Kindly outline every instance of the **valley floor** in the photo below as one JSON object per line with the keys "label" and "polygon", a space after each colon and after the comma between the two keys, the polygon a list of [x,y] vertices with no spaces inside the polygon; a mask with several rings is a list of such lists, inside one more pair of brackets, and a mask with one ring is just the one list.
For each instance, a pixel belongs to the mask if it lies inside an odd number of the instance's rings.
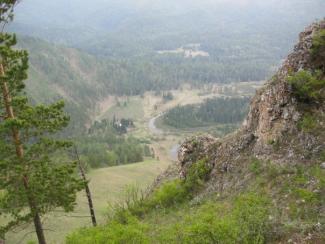
{"label": "valley floor", "polygon": [[[167,110],[176,106],[196,103],[200,103],[205,99],[209,97],[253,94],[256,88],[260,86],[263,82],[253,82],[249,83],[232,85],[225,85],[229,88],[214,88],[212,93],[209,88],[200,90],[185,87],[181,90],[173,91],[174,98],[171,101],[163,102],[161,97],[151,94],[147,94],[143,97],[121,97],[117,98],[109,97],[98,105],[98,111],[96,115],[96,119],[102,119],[109,118],[115,115],[124,116],[129,115],[135,122],[136,128],[129,133],[133,136],[151,141],[150,147],[154,149],[155,155],[155,159],[146,159],[144,162],[114,167],[91,170],[88,175],[97,217],[100,224],[104,223],[109,210],[109,205],[123,199],[124,193],[128,186],[135,186],[140,189],[144,190],[149,187],[156,177],[166,169],[176,158],[176,153],[178,146],[184,138],[194,134],[202,132],[202,128],[188,132],[180,131],[161,131],[156,126],[156,121],[152,119],[167,111]],[[91,226],[91,219],[90,219],[85,195],[82,191],[78,197],[77,206],[74,212],[67,214],[61,211],[57,211],[45,217],[44,222],[48,243],[64,243],[65,236],[78,228]],[[29,226],[23,226],[7,235],[7,244],[25,243],[29,240],[35,240],[33,228],[30,224]],[[117,102],[126,103],[125,107],[118,106]],[[0,219],[0,223],[7,220]]]}

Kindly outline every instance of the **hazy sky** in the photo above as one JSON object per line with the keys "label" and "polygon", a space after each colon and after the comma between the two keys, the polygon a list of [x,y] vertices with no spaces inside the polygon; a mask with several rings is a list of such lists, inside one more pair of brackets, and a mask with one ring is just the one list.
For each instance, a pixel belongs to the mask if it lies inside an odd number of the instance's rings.
{"label": "hazy sky", "polygon": [[[104,26],[117,19],[121,20],[135,17],[140,18],[147,15],[156,16],[169,16],[182,18],[186,15],[191,16],[192,12],[200,12],[205,18],[209,13],[215,20],[223,16],[235,19],[241,14],[249,15],[253,19],[258,15],[262,17],[270,15],[274,18],[279,12],[283,15],[288,15],[292,14],[303,19],[303,15],[319,17],[319,13],[325,5],[325,0],[90,0],[22,0],[15,12],[15,18],[17,22],[26,25],[32,25],[38,28],[53,26],[87,26],[96,27],[97,24]],[[194,17],[193,21],[196,21]]]}
{"label": "hazy sky", "polygon": [[[235,5],[240,6],[244,6],[248,5],[252,3],[257,4],[276,4],[274,3],[281,1],[279,0],[125,0],[127,1],[134,4],[139,7],[146,7],[163,4],[164,5],[176,5],[181,4],[185,7],[190,5],[193,6],[217,6],[221,4]],[[298,2],[301,0],[297,0]]]}
{"label": "hazy sky", "polygon": [[[93,1],[85,0],[57,0],[53,1],[41,0],[21,0],[23,1],[19,4],[24,6],[29,5],[39,5],[56,7],[63,8],[65,4],[65,6],[74,6],[75,10],[82,9],[87,6],[89,9],[93,9],[102,7],[115,6],[120,4],[124,4],[128,7],[134,6],[140,8],[160,7],[164,7],[183,6],[184,8],[196,6],[196,7],[205,6],[217,6],[221,4],[231,5],[242,6],[248,5],[252,3],[257,4],[267,4],[284,1],[289,1],[287,0],[91,0]],[[296,0],[297,2],[302,1],[300,0]]]}

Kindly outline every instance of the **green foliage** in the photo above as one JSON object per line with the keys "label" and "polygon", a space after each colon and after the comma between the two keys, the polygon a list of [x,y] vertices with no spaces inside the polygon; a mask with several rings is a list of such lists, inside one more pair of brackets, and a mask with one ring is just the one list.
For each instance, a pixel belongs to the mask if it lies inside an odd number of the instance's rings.
{"label": "green foliage", "polygon": [[5,24],[6,24],[11,21],[12,21],[13,17],[13,10],[14,6],[18,3],[18,0],[3,0],[1,1],[0,10],[0,23]]}
{"label": "green foliage", "polygon": [[118,221],[124,223],[125,214],[130,213],[135,216],[142,218],[147,214],[156,209],[165,209],[182,203],[190,199],[190,195],[188,190],[184,186],[183,182],[177,179],[165,183],[158,188],[149,196],[145,195],[145,194],[134,187],[128,188],[126,192],[122,202],[111,206],[110,205],[111,213],[110,219]]}
{"label": "green foliage", "polygon": [[318,182],[318,185],[320,189],[324,189],[325,185],[325,173],[323,169],[319,166],[315,166],[311,168],[310,173],[311,177],[315,178]]}
{"label": "green foliage", "polygon": [[192,209],[188,212],[176,223],[171,223],[159,226],[155,225],[147,225],[139,221],[127,211],[123,211],[119,218],[112,221],[106,226],[89,229],[82,229],[70,235],[67,239],[67,244],[88,243],[109,243],[124,243],[123,241],[128,234],[132,233],[136,239],[131,239],[127,242],[136,243],[166,243],[198,243],[230,243],[265,243],[269,230],[270,199],[263,194],[247,193],[239,196],[233,200],[228,204],[220,203],[213,201],[206,202],[196,209]]}
{"label": "green foliage", "polygon": [[321,153],[320,158],[321,160],[325,161],[325,151],[324,149]]}
{"label": "green foliage", "polygon": [[249,166],[249,170],[253,173],[257,175],[259,175],[262,171],[262,162],[258,159],[257,158],[253,158]]}
{"label": "green foliage", "polygon": [[[298,164],[299,165],[280,165],[270,162],[259,163],[254,163],[253,172],[257,167],[259,176],[255,184],[254,184],[249,188],[257,188],[270,189],[274,197],[274,201],[278,201],[278,206],[281,206],[278,213],[275,210],[272,218],[277,219],[277,222],[287,223],[298,229],[306,228],[302,226],[309,226],[308,228],[312,228],[310,223],[314,223],[319,221],[319,212],[324,201],[322,194],[322,189],[325,187],[324,172],[319,165],[310,166]],[[278,229],[283,227],[274,227]],[[289,231],[282,229],[284,232]]]}
{"label": "green foliage", "polygon": [[[28,55],[26,51],[14,49],[16,42],[16,36],[0,33],[0,47],[1,65],[5,72],[0,78],[0,89],[2,90],[0,100],[0,144],[0,191],[4,193],[0,200],[0,214],[7,216],[10,221],[7,225],[0,228],[0,236],[16,225],[32,221],[36,215],[42,215],[56,208],[62,208],[67,212],[74,209],[77,192],[82,189],[83,183],[75,174],[76,164],[68,160],[54,161],[54,153],[63,153],[71,146],[71,142],[57,139],[54,135],[68,125],[69,118],[63,111],[64,103],[60,101],[49,105],[30,105],[24,94],[25,85],[23,80],[27,78],[28,60]],[[8,86],[9,98],[5,93]],[[13,114],[7,111],[12,110]]]}
{"label": "green foliage", "polygon": [[164,184],[153,193],[151,198],[149,198],[149,205],[152,206],[168,207],[172,206],[176,203],[181,203],[192,198],[195,193],[197,193],[208,179],[211,169],[207,165],[206,160],[200,160],[199,162],[193,163],[186,174],[186,178],[183,180],[175,180]]}
{"label": "green foliage", "polygon": [[208,167],[207,162],[207,161],[203,159],[191,165],[191,166],[186,174],[186,177],[184,181],[184,187],[190,192],[194,193],[200,189],[208,179],[211,171],[211,168]]}
{"label": "green foliage", "polygon": [[136,190],[132,188],[130,191],[127,191],[124,202],[116,205],[112,207],[114,213],[112,217],[114,219],[119,219],[119,216],[123,216],[125,211],[128,211],[134,215],[140,217],[142,217],[155,209],[163,209],[172,207],[178,204],[181,204],[189,200],[200,190],[204,183],[208,179],[211,169],[207,165],[205,160],[201,160],[196,163],[192,164],[187,173],[186,178],[182,180],[178,179],[166,182],[158,188],[154,190],[150,196],[144,197],[143,193]]}
{"label": "green foliage", "polygon": [[131,137],[129,138],[117,138],[115,142],[110,141],[108,140],[106,141],[102,139],[97,141],[96,137],[92,137],[78,143],[81,153],[84,157],[85,161],[93,168],[122,165],[131,163],[142,162],[144,159],[144,146],[140,145],[137,139]]}
{"label": "green foliage", "polygon": [[[190,201],[192,192],[180,191],[180,186],[185,188],[186,182],[178,180],[170,182],[163,185],[151,194],[158,196],[154,202],[167,203],[164,207],[157,205],[149,205],[151,197],[143,198],[139,206],[144,202],[148,203],[140,215],[131,211],[135,208],[126,208],[114,220],[123,224],[127,223],[127,216],[131,214],[141,217],[141,224],[146,224],[147,228],[142,232],[149,243],[186,243],[190,244],[213,243],[247,243],[271,243],[286,240],[294,233],[313,233],[317,236],[321,231],[315,229],[315,223],[322,221],[320,214],[324,200],[321,193],[324,186],[324,171],[319,166],[299,165],[280,165],[270,162],[263,162],[253,158],[249,167],[260,176],[256,180],[252,177],[251,184],[247,187],[248,192],[244,190],[215,198],[211,196],[205,198],[198,204],[193,205]],[[201,175],[201,167],[197,166],[188,171],[197,172],[192,175]],[[184,194],[185,201],[179,198]],[[203,174],[199,178],[205,179]]]}
{"label": "green foliage", "polygon": [[319,203],[319,201],[318,194],[309,190],[302,188],[296,188],[294,192],[294,193],[296,197],[301,199],[305,202],[313,204],[314,203]]}
{"label": "green foliage", "polygon": [[324,90],[325,84],[325,80],[322,76],[320,71],[319,71],[314,74],[310,73],[312,72],[302,70],[290,76],[289,75],[288,81],[291,85],[293,89],[293,93],[297,98],[300,101],[305,103],[314,102],[320,102],[324,101],[325,97]]}
{"label": "green foliage", "polygon": [[149,202],[150,207],[151,206],[168,207],[172,206],[177,203],[180,203],[185,201],[189,198],[189,194],[186,188],[183,184],[181,180],[173,180],[175,181],[168,182],[164,184],[154,192]]}
{"label": "green foliage", "polygon": [[113,121],[103,120],[100,122],[95,122],[86,133],[80,136],[75,139],[81,154],[88,165],[94,168],[109,166],[123,165],[124,164],[140,162],[144,160],[144,156],[151,156],[150,149],[146,143],[142,143],[140,140],[130,136],[127,136],[127,128],[133,127],[133,122],[130,120],[122,119],[118,121],[114,119]]}
{"label": "green foliage", "polygon": [[27,244],[38,244],[34,241],[28,241]]}
{"label": "green foliage", "polygon": [[240,237],[241,243],[266,243],[266,237],[269,231],[269,226],[268,219],[270,212],[271,201],[268,197],[262,194],[250,193],[248,194],[244,194],[238,197],[237,198],[234,203],[233,215],[236,220],[239,228],[241,227]]}
{"label": "green foliage", "polygon": [[214,124],[229,124],[238,123],[242,121],[247,114],[248,110],[248,106],[250,99],[246,97],[244,98],[219,98],[207,99],[203,104],[197,105],[191,105],[179,106],[168,111],[163,117],[163,123],[170,126],[177,128],[192,128],[206,126]]}
{"label": "green foliage", "polygon": [[[225,83],[256,80],[264,80],[270,66],[269,61],[264,62],[248,60],[246,55],[237,61],[220,58],[220,49],[209,47],[211,51],[215,50],[217,56],[216,60],[204,59],[187,59],[172,55],[137,55],[133,58],[124,59],[119,56],[114,58],[109,57],[99,58],[82,51],[51,44],[41,40],[29,37],[21,37],[20,47],[30,51],[30,68],[27,91],[29,96],[36,102],[49,103],[62,98],[66,101],[66,110],[71,116],[71,123],[65,133],[71,135],[82,132],[90,119],[88,111],[94,109],[95,104],[110,95],[141,95],[148,91],[162,91],[166,100],[173,99],[167,91],[178,88],[185,83],[189,83],[194,87],[201,87],[205,84],[218,83]],[[233,105],[233,109],[229,109],[225,112],[228,119],[239,123],[247,113],[241,110],[239,114],[233,111],[237,107]],[[131,109],[116,107],[108,111],[111,115],[120,110],[127,112]],[[138,110],[139,106],[132,106],[132,116],[139,116]],[[211,116],[207,115],[202,119],[206,124],[215,121],[209,121]],[[200,126],[203,121],[199,123],[192,122],[194,126]],[[219,109],[220,118],[224,117]],[[113,50],[121,50],[120,47]],[[161,45],[166,45],[162,41]],[[191,119],[187,121],[196,121]]]}
{"label": "green foliage", "polygon": [[305,132],[307,132],[309,133],[313,131],[317,128],[317,120],[315,116],[310,114],[305,114],[301,120],[299,121],[298,126],[299,128]]}
{"label": "green foliage", "polygon": [[[187,213],[182,220],[182,221],[167,227],[162,227],[158,236],[159,243],[231,243],[235,242],[238,232],[238,228],[237,231],[233,219],[228,218],[229,209],[224,205],[214,202],[209,202],[204,204],[192,213]],[[227,218],[224,216],[227,215]]]}
{"label": "green foliage", "polygon": [[312,59],[315,64],[317,67],[323,69],[325,72],[325,30],[323,29],[316,33],[315,36],[313,38],[313,44],[311,49]]}
{"label": "green foliage", "polygon": [[234,243],[265,243],[266,237],[269,230],[268,225],[268,218],[270,210],[270,199],[262,195],[252,193],[248,193],[237,197],[232,203],[230,207],[214,202],[209,202],[202,205],[195,213],[187,215],[181,223],[178,223],[164,229],[159,236],[160,243]]}
{"label": "green foliage", "polygon": [[111,222],[105,226],[101,227],[80,229],[79,231],[72,234],[67,237],[66,242],[68,244],[101,244],[110,243],[114,244],[129,243],[149,243],[148,238],[145,233],[147,226],[141,223],[133,216],[127,212],[125,212],[124,221],[123,223],[116,221]]}
{"label": "green foliage", "polygon": [[[319,211],[324,201],[324,199],[321,192],[325,184],[324,183],[325,172],[318,166],[297,166],[295,167],[291,167],[290,171],[290,177],[287,176],[283,181],[280,187],[282,193],[286,194],[286,203],[288,207],[287,211],[281,212],[285,217],[287,214],[290,221],[299,223],[299,225],[308,225],[313,222],[319,221]],[[278,218],[283,219],[282,215]],[[297,228],[302,228],[298,226]]]}
{"label": "green foliage", "polygon": [[[36,102],[49,103],[59,99],[65,99],[67,103],[66,110],[71,116],[72,122],[69,129],[64,132],[71,135],[83,130],[90,118],[87,111],[94,108],[95,104],[110,95],[124,96],[141,95],[148,91],[163,91],[163,98],[169,100],[173,98],[168,90],[176,89],[185,83],[189,83],[194,87],[199,87],[203,85],[217,82],[228,83],[236,81],[264,80],[270,66],[265,63],[259,61],[255,63],[251,61],[246,61],[246,57],[236,63],[232,60],[223,61],[219,57],[215,61],[208,59],[188,59],[172,55],[161,55],[150,53],[150,55],[141,54],[134,57],[122,58],[121,56],[100,58],[82,51],[51,44],[41,40],[29,37],[21,37],[20,48],[30,50],[30,68],[27,91],[31,98]],[[120,107],[113,110],[126,110]],[[113,50],[121,50],[121,46]],[[115,111],[109,111],[112,115]]]}

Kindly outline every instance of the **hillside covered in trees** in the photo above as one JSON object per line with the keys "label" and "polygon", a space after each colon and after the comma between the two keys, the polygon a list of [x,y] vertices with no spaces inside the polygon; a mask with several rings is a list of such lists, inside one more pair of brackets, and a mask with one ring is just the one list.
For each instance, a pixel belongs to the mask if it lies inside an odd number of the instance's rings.
{"label": "hillside covered in trees", "polygon": [[223,61],[213,62],[204,58],[185,59],[181,56],[165,55],[142,56],[134,59],[100,58],[76,49],[48,43],[39,39],[27,37],[21,37],[19,43],[20,47],[30,51],[30,66],[27,92],[34,101],[47,102],[63,99],[67,102],[67,110],[72,117],[74,131],[78,132],[94,115],[95,105],[108,96],[141,95],[148,91],[158,92],[176,89],[185,84],[189,84],[194,87],[201,87],[207,84],[216,83],[222,84],[233,82],[256,80],[264,80],[268,72],[259,70],[255,63],[246,63],[239,62],[237,66]]}
{"label": "hillside covered in trees", "polygon": [[181,129],[184,128],[189,128],[202,127],[217,124],[237,124],[241,123],[244,119],[248,112],[248,105],[250,100],[251,99],[247,97],[239,98],[233,97],[235,98],[218,98],[208,99],[204,102],[198,105],[194,105],[178,106],[170,110],[165,114],[163,115],[162,122],[166,125]]}
{"label": "hillside covered in trees", "polygon": [[[52,2],[37,0],[21,1],[16,9],[14,22],[9,26],[10,30],[24,36],[20,41],[20,46],[30,51],[30,62],[31,68],[29,72],[28,91],[33,99],[40,101],[53,100],[63,97],[67,102],[67,108],[75,123],[69,127],[75,127],[75,132],[90,120],[97,101],[110,95],[140,95],[147,91],[155,91],[176,89],[185,83],[198,87],[210,83],[224,83],[263,80],[270,76],[289,50],[299,30],[308,23],[323,14],[324,2],[320,0],[314,0],[309,2],[290,0],[285,2],[276,0],[262,2],[253,0],[244,3],[203,1],[199,4],[195,1],[161,1],[136,3],[128,0],[118,1],[110,1],[97,0],[92,4],[82,1],[70,0],[68,4],[61,0]],[[193,53],[201,51],[209,55],[184,57],[184,53],[172,52],[184,47]],[[39,37],[49,42],[35,38]]]}
{"label": "hillside covered in trees", "polygon": [[[324,15],[325,2],[321,0],[155,0],[59,0],[55,1],[33,0],[0,0],[0,244],[29,243],[103,244],[182,243],[194,244],[209,243],[325,243],[324,213],[325,141],[325,25]],[[300,30],[308,23],[313,23],[302,32],[292,52],[286,57]]]}
{"label": "hillside covered in trees", "polygon": [[118,243],[291,243],[321,243],[325,242],[324,219],[325,136],[324,132],[325,100],[325,55],[325,20],[308,27],[301,33],[298,44],[272,79],[257,93],[252,100],[246,122],[238,131],[221,139],[214,138],[210,136],[196,136],[185,141],[181,146],[178,156],[179,162],[174,164],[158,178],[148,194],[142,194],[135,190],[128,192],[125,202],[115,205],[106,224],[99,227],[81,229],[68,236],[66,240],[68,244],[101,242],[106,243],[112,240]]}

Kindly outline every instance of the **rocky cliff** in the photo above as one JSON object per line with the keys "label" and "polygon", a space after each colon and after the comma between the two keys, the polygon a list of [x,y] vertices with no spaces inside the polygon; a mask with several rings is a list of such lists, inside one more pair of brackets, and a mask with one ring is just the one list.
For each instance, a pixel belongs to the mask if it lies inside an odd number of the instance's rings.
{"label": "rocky cliff", "polygon": [[[209,157],[208,162],[212,165],[213,169],[212,173],[216,174],[220,172],[229,172],[235,165],[237,161],[242,161],[244,156],[254,156],[259,158],[268,159],[280,163],[295,163],[293,162],[308,160],[311,154],[317,155],[325,148],[324,133],[320,128],[317,133],[307,133],[300,129],[298,125],[303,116],[304,112],[297,99],[292,92],[292,88],[288,81],[289,76],[301,70],[306,70],[311,71],[316,69],[312,61],[310,50],[313,44],[313,36],[321,30],[325,29],[325,19],[308,27],[299,35],[299,41],[276,74],[266,83],[264,87],[257,91],[251,102],[249,113],[241,128],[233,134],[222,139],[218,139],[208,136],[192,138],[183,143],[179,151],[179,161],[181,165],[181,175],[186,175],[186,167],[200,158]],[[314,106],[310,105],[308,109],[317,114],[319,126],[324,126],[324,118],[325,108],[324,103]]]}

